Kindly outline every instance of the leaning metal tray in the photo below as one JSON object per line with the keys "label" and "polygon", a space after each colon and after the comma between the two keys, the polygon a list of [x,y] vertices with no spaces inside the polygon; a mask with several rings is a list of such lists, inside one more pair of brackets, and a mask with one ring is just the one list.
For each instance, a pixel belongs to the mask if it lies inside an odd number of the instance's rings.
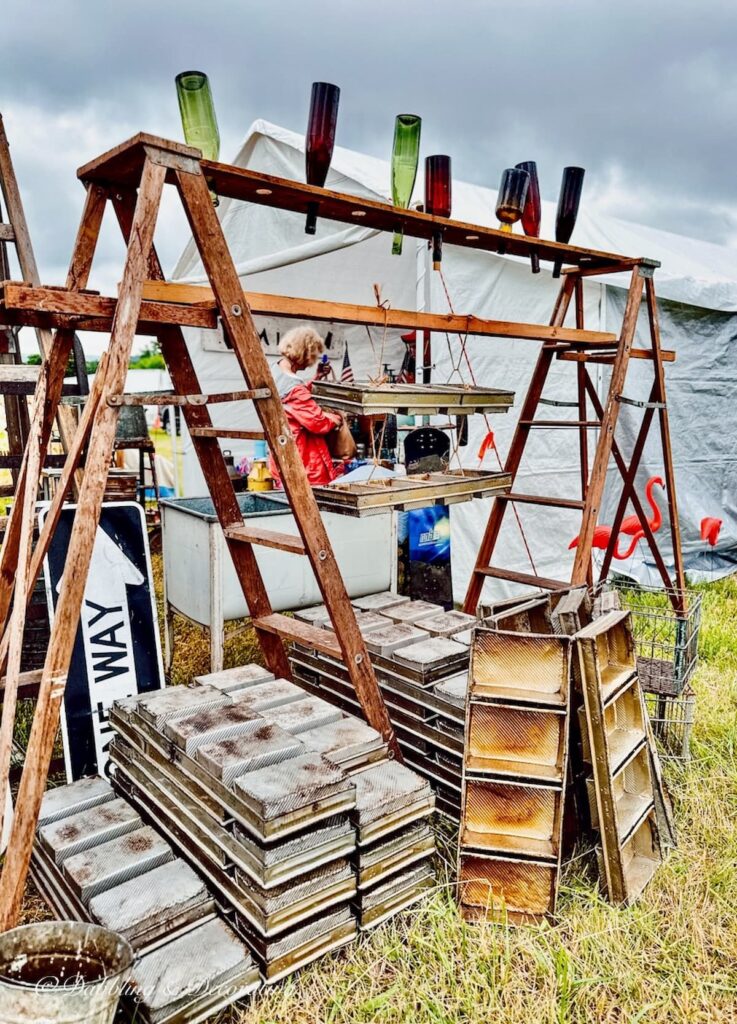
{"label": "leaning metal tray", "polygon": [[407,476],[342,484],[338,482],[328,486],[319,486],[312,488],[321,509],[354,516],[372,515],[390,511],[424,507],[431,504],[453,504],[477,498],[486,498],[510,491],[511,475],[503,472],[489,472],[464,469],[441,472],[411,474]]}
{"label": "leaning metal tray", "polygon": [[454,384],[404,384],[392,383],[378,384],[367,382],[347,384],[315,380],[312,391],[313,397],[323,406],[358,415],[380,415],[394,413],[414,413],[466,415],[478,413],[504,413],[513,405],[514,392],[504,390]]}

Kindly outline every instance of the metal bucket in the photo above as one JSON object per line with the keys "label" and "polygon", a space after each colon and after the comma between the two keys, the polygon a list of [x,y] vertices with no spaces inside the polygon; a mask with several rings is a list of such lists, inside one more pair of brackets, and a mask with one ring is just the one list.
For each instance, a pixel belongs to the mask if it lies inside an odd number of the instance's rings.
{"label": "metal bucket", "polygon": [[112,1024],[122,989],[130,974],[135,955],[129,943],[120,935],[95,925],[76,922],[46,922],[19,927],[0,936],[0,1024],[101,1024]]}

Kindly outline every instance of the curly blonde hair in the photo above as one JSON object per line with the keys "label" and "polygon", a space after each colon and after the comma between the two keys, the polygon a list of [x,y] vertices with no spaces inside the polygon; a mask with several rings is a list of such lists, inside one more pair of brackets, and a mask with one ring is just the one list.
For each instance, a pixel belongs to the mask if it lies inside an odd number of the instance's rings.
{"label": "curly blonde hair", "polygon": [[289,359],[297,369],[305,369],[313,365],[324,350],[324,341],[313,328],[301,326],[290,329],[281,339],[278,346],[280,353]]}

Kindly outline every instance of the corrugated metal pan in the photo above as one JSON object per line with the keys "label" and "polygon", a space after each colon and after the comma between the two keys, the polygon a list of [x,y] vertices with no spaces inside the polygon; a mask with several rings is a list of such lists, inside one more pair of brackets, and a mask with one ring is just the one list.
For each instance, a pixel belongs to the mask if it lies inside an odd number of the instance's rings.
{"label": "corrugated metal pan", "polygon": [[357,850],[354,860],[357,872],[358,889],[363,889],[378,884],[396,873],[406,870],[409,866],[432,856],[435,852],[435,840],[432,830],[427,822],[420,821],[402,829],[388,838]]}
{"label": "corrugated metal pan", "polygon": [[272,984],[291,974],[320,957],[343,946],[354,939],[357,933],[356,921],[347,906],[342,906],[274,939],[268,939],[253,932],[247,922],[236,917],[236,926],[248,943],[259,963],[266,984]]}
{"label": "corrugated metal pan", "polygon": [[435,887],[435,875],[429,864],[423,863],[411,870],[400,874],[374,887],[359,892],[358,897],[353,905],[361,930],[367,930],[378,926],[391,917],[410,906],[425,896]]}
{"label": "corrugated metal pan", "polygon": [[471,695],[478,700],[517,701],[527,703],[566,706],[568,701],[569,659],[569,647],[566,638],[556,636],[497,631],[478,628],[475,634],[471,671]]}
{"label": "corrugated metal pan", "polygon": [[460,909],[464,918],[470,921],[487,920],[515,924],[537,923],[553,913],[555,905],[557,866],[549,863],[537,863],[527,860],[473,854],[461,854],[458,880]]}

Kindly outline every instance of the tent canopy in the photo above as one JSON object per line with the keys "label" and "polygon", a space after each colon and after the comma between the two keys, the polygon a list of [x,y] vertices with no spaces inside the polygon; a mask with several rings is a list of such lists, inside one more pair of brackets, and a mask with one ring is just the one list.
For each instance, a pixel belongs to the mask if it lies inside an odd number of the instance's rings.
{"label": "tent canopy", "polygon": [[[693,575],[725,574],[737,565],[737,421],[733,409],[737,370],[733,356],[737,335],[737,251],[610,217],[588,209],[584,200],[573,240],[578,245],[662,261],[656,279],[664,347],[676,349],[677,361],[666,369],[679,505],[687,570]],[[558,286],[546,270],[533,277],[526,261],[446,245],[441,275],[430,271],[425,244],[406,238],[402,257],[391,257],[389,237],[369,229],[319,220],[316,236],[305,236],[302,216],[224,198],[218,212],[245,290],[372,304],[374,282],[394,308],[448,311],[537,323],[548,323]],[[454,453],[460,464],[478,468],[479,443],[491,427],[503,461],[540,343],[433,334],[433,377],[439,381],[467,379],[516,390],[515,409],[505,417],[472,418],[469,445]],[[508,512],[498,548],[504,566],[530,572],[529,547],[538,574],[567,579],[573,557],[567,548],[581,521],[576,512],[522,506],[518,518]],[[514,489],[569,497],[580,488],[576,431],[536,431]],[[299,181],[304,179],[304,137],[264,121],[255,121],[234,163]],[[378,374],[383,361],[398,370],[404,350],[399,334],[355,326],[336,328],[338,360],[347,344],[357,380]],[[326,187],[369,198],[388,199],[389,163],[336,146]],[[452,529],[455,597],[461,600],[489,511],[488,502],[476,501],[452,510]],[[204,390],[229,387],[237,371],[234,357],[214,332],[188,331],[188,340]],[[620,275],[585,282],[585,315],[588,328],[617,330],[621,321],[627,277]],[[453,180],[453,216],[469,222],[494,226],[496,191]],[[564,401],[575,399],[575,376],[570,365],[556,363],[545,396]],[[653,431],[636,481],[641,494],[648,478],[662,474],[662,457]],[[640,361],[629,372],[626,394],[635,399],[647,398],[653,367]],[[196,282],[206,279],[193,243],[187,245],[173,277]],[[617,433],[626,453],[631,449],[642,412],[624,405]],[[641,543],[630,560],[614,567],[654,581],[652,558]],[[217,426],[247,425],[252,409],[221,405],[212,410]],[[706,550],[698,528],[704,515],[725,519],[717,550]],[[203,490],[191,445],[185,451],[185,481],[189,495]],[[600,522],[610,521],[616,506],[619,478],[612,468]],[[262,320],[267,354],[274,355],[276,333],[291,323]],[[555,204],[544,201],[542,236],[553,236]],[[609,369],[599,366],[595,382],[602,396],[606,391]],[[659,535],[668,562],[667,522]],[[493,451],[483,465],[496,468]],[[637,327],[643,345],[645,323]]]}

